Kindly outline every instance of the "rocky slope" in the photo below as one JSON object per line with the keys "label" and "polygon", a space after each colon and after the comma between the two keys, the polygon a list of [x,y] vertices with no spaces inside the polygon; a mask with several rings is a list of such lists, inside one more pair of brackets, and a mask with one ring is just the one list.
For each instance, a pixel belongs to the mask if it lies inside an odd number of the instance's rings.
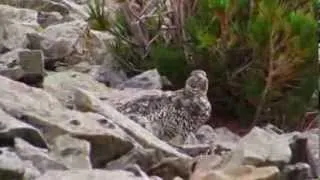
{"label": "rocky slope", "polygon": [[[165,91],[161,90],[165,84],[164,78],[154,69],[131,78],[126,76],[112,59],[105,42],[113,38],[109,33],[91,30],[86,21],[88,17],[85,1],[75,0],[0,0],[0,180],[101,180],[110,179],[125,180],[180,179],[203,180],[276,180],[280,179],[293,180],[313,179],[319,176],[319,129],[314,129],[307,132],[298,132],[284,133],[271,125],[253,128],[246,136],[240,137],[225,128],[213,128],[205,124],[212,108],[206,97],[207,79],[204,71],[194,71],[186,81],[186,88],[174,91]],[[113,10],[119,6],[109,1],[106,8]]]}

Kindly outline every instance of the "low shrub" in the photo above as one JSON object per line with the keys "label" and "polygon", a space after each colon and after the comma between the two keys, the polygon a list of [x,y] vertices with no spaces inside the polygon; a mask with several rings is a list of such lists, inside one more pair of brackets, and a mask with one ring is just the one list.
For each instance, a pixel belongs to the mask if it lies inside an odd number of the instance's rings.
{"label": "low shrub", "polygon": [[[115,55],[128,73],[137,73],[152,68],[157,68],[162,74],[167,76],[178,88],[182,87],[186,77],[192,69],[199,68],[207,71],[210,81],[209,97],[214,108],[214,113],[231,114],[244,123],[254,125],[266,122],[270,122],[280,126],[294,128],[299,122],[307,109],[317,85],[317,24],[314,8],[316,1],[286,0],[184,0],[126,0],[121,2],[121,7],[118,12],[115,21],[107,18],[101,7],[90,5],[90,14],[95,23],[93,27],[100,30],[105,30],[115,35],[116,39],[110,43]],[[96,4],[105,5],[95,0]]]}

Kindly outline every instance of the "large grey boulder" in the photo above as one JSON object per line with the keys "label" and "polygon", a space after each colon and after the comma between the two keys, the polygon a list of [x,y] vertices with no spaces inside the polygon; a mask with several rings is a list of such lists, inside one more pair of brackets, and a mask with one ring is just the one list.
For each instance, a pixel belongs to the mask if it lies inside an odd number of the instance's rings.
{"label": "large grey boulder", "polygon": [[277,165],[282,165],[290,162],[292,154],[290,147],[290,137],[269,132],[265,130],[258,127],[254,127],[251,131],[240,140],[237,146],[233,151],[232,157],[227,167],[236,167],[240,165],[256,165],[266,163],[268,162]]}
{"label": "large grey boulder", "polygon": [[69,134],[75,137],[88,140],[91,144],[92,148],[94,149],[91,154],[93,165],[110,161],[131,150],[134,146],[132,138],[115,123],[114,120],[110,120],[108,117],[93,113],[84,113],[66,109],[59,101],[49,94],[41,89],[30,87],[22,83],[16,82],[7,78],[0,76],[1,85],[0,90],[1,97],[0,100],[0,107],[9,114],[41,130],[45,137],[50,141],[60,135],[65,134]]}
{"label": "large grey boulder", "polygon": [[89,26],[86,21],[80,20],[74,20],[49,26],[39,33],[29,33],[28,36],[30,43],[27,47],[34,49],[41,49],[44,53],[45,59],[47,64],[53,67],[50,68],[56,68],[62,66],[57,63],[58,62],[62,63],[67,69],[74,65],[84,61],[94,64],[103,62],[107,55],[107,49],[104,42],[92,33],[91,32]]}
{"label": "large grey boulder", "polygon": [[35,47],[39,44],[40,46],[39,48],[43,51],[47,61],[61,59],[65,58],[67,62],[73,60],[75,64],[80,61],[79,58],[85,58],[85,37],[88,32],[88,26],[84,21],[80,21],[76,21],[68,22],[60,24],[53,25],[48,27],[43,31],[41,32],[39,37],[34,39],[34,41],[32,41],[30,46]]}
{"label": "large grey boulder", "polygon": [[19,9],[11,6],[5,5],[0,5],[0,53],[12,50],[18,48],[26,48],[29,42],[26,34],[31,33],[37,34],[37,30],[40,26],[37,22],[37,12],[33,10],[25,9]]}
{"label": "large grey boulder", "polygon": [[120,89],[129,88],[149,89],[162,89],[162,80],[161,76],[157,70],[155,69],[151,69],[153,70],[149,70],[138,75],[133,77],[126,81],[121,84],[117,85],[116,87]]}
{"label": "large grey boulder", "polygon": [[6,53],[2,55],[0,55],[0,75],[2,75],[14,80],[18,80],[26,83],[32,85],[39,85],[42,83],[44,75],[45,75],[44,64],[44,59],[42,51],[38,50],[34,50],[22,49],[18,48],[18,49],[13,50]]}

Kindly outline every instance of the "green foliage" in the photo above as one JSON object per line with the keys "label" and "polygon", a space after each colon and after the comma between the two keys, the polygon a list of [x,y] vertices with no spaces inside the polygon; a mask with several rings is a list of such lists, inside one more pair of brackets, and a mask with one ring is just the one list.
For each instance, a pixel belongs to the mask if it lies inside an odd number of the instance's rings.
{"label": "green foliage", "polygon": [[247,121],[255,123],[268,121],[281,126],[295,127],[307,109],[316,86],[317,74],[316,70],[317,34],[317,23],[314,17],[313,6],[320,1],[278,0],[261,0],[257,1],[243,0],[198,0],[196,5],[187,0],[182,4],[177,4],[181,1],[170,1],[173,8],[169,8],[162,0],[153,7],[153,11],[149,10],[151,1],[141,1],[142,3],[131,1],[122,2],[122,7],[113,23],[109,20],[101,20],[107,18],[102,8],[93,5],[89,6],[91,19],[95,19],[97,29],[106,29],[117,37],[114,41],[110,43],[115,55],[128,72],[137,72],[152,68],[156,68],[176,84],[177,88],[183,86],[186,76],[192,69],[199,68],[207,71],[210,81],[209,97],[215,110],[227,114],[232,114],[242,122]]}
{"label": "green foliage", "polygon": [[208,0],[208,4],[210,8],[218,10],[223,10],[227,9],[230,4],[230,0]]}
{"label": "green foliage", "polygon": [[[305,111],[310,101],[311,96],[316,87],[315,78],[317,73],[310,69],[315,69],[316,36],[315,35],[317,25],[312,12],[303,11],[300,9],[313,9],[303,7],[294,9],[294,4],[285,1],[269,0],[260,0],[255,6],[253,10],[250,10],[248,1],[238,1],[238,4],[230,1],[228,9],[235,9],[234,13],[230,13],[220,14],[220,20],[215,25],[212,20],[219,19],[216,13],[204,13],[203,10],[197,16],[190,20],[192,26],[196,28],[189,30],[190,36],[196,39],[192,42],[197,46],[208,51],[209,56],[198,58],[197,62],[207,60],[201,64],[211,64],[209,71],[211,76],[213,99],[218,98],[214,93],[220,96],[222,95],[214,90],[217,85],[220,92],[230,92],[224,95],[232,98],[224,101],[236,106],[232,112],[240,119],[255,119],[254,123],[258,123],[262,121],[271,121],[280,126],[284,123],[286,126],[295,125]],[[229,52],[244,51],[241,49],[251,49],[252,53],[241,55],[233,54]],[[221,17],[225,17],[224,22],[232,25],[223,27],[221,26]],[[242,11],[244,7],[252,13],[250,16]],[[221,32],[222,28],[228,32],[226,39]],[[212,32],[208,29],[216,29]],[[195,26],[193,22],[197,22]]]}
{"label": "green foliage", "polygon": [[89,0],[88,3],[89,21],[92,29],[99,30],[106,30],[110,27],[110,23],[108,19],[107,15],[104,8],[105,8],[105,0]]}

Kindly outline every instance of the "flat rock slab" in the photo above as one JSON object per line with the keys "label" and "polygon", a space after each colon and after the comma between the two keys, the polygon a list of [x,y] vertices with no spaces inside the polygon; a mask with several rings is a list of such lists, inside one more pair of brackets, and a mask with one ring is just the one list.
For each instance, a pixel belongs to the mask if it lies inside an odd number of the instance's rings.
{"label": "flat rock slab", "polygon": [[41,89],[30,87],[22,83],[16,82],[7,78],[0,76],[0,83],[1,81],[0,92],[1,96],[0,101],[0,107],[9,114],[39,129],[49,141],[60,135],[65,134],[69,134],[73,136],[88,140],[97,152],[92,152],[91,156],[95,157],[95,153],[99,153],[99,156],[103,156],[103,160],[107,161],[117,157],[129,151],[133,148],[132,138],[116,124],[105,117],[101,115],[93,113],[84,113],[67,109],[55,98]]}
{"label": "flat rock slab", "polygon": [[70,170],[66,171],[49,171],[45,173],[45,174],[35,180],[144,180],[140,177],[136,177],[133,173],[127,171],[119,170],[112,171],[104,170]]}
{"label": "flat rock slab", "polygon": [[109,89],[104,84],[97,82],[94,78],[89,75],[77,72],[71,71],[66,71],[64,72],[60,72],[52,74],[46,77],[45,78],[43,84],[44,89],[48,92],[56,97],[60,102],[67,107],[72,108],[73,104],[72,100],[75,88],[81,88],[89,91],[93,93],[98,92],[96,93],[100,93],[104,92],[107,93]]}

